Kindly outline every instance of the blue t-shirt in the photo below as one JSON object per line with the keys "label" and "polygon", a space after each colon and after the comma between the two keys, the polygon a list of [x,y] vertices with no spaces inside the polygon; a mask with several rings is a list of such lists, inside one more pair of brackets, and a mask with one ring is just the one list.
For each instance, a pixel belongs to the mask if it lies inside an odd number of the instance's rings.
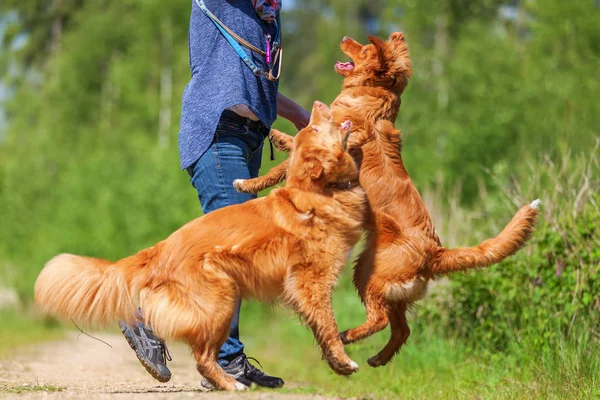
{"label": "blue t-shirt", "polygon": [[[186,169],[201,157],[211,144],[219,118],[223,110],[237,104],[247,105],[266,127],[270,128],[277,115],[276,102],[278,82],[272,82],[261,76],[256,76],[241,59],[214,24],[202,11],[193,0],[189,31],[189,57],[192,76],[183,93],[179,138],[179,147],[181,168]],[[255,46],[265,51],[267,34],[275,37],[275,24],[265,22],[258,16],[249,0],[205,0],[206,7],[231,30]],[[264,57],[243,47],[246,53],[251,56],[256,65],[266,71],[268,70]]]}

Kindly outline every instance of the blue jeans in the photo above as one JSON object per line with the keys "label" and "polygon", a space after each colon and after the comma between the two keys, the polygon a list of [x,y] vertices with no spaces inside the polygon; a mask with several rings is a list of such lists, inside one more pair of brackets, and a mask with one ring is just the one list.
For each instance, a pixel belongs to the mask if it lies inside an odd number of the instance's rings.
{"label": "blue jeans", "polygon": [[[262,158],[262,151],[264,139],[268,132],[262,123],[251,121],[238,115],[226,109],[221,116],[211,145],[198,161],[187,169],[192,185],[196,188],[202,209],[205,214],[217,209],[230,205],[242,203],[257,196],[237,192],[232,185],[233,180],[254,178],[258,176]],[[239,316],[241,301],[238,299],[230,330],[230,336],[220,349],[219,356],[219,364],[226,365],[232,360],[243,353],[244,346],[239,339]]]}

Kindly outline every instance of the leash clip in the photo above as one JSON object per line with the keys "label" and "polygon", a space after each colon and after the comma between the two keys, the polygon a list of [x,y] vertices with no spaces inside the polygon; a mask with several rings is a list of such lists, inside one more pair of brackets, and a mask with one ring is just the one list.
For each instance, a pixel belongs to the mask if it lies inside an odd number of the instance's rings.
{"label": "leash clip", "polygon": [[270,64],[271,60],[271,36],[272,35],[268,34],[266,36],[266,63],[269,64]]}

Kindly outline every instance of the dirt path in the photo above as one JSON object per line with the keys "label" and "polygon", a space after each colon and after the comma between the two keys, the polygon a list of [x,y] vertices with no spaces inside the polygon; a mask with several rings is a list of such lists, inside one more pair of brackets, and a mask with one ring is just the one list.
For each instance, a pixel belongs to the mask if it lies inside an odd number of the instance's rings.
{"label": "dirt path", "polygon": [[[165,385],[154,380],[143,368],[122,336],[115,334],[97,334],[93,335],[110,344],[113,348],[72,331],[64,340],[37,345],[21,349],[0,360],[0,398],[64,399],[143,399],[147,400],[200,398],[205,399],[287,399],[291,400],[304,399],[316,399],[324,397],[283,394],[276,391],[239,393],[205,392],[200,389],[200,377],[195,368],[195,363],[187,347],[178,343],[168,346],[174,361],[169,364],[173,378]],[[51,391],[58,388],[62,391]]]}

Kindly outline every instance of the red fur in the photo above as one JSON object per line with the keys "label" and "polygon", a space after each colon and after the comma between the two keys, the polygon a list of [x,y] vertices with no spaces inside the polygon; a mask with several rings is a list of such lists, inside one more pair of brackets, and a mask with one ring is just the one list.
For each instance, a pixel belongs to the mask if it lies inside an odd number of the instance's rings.
{"label": "red fur", "polygon": [[240,384],[222,370],[217,363],[218,350],[227,337],[237,297],[254,298],[267,301],[279,299],[298,313],[312,330],[327,362],[337,373],[346,375],[357,371],[357,365],[345,354],[331,306],[331,293],[348,253],[360,238],[366,206],[365,194],[358,184],[358,172],[353,158],[344,150],[340,130],[332,124],[327,106],[316,102],[309,126],[294,138],[286,187],[272,192],[266,197],[214,211],[183,226],[163,241],[130,257],[114,262],[66,254],[57,256],[46,264],[35,283],[35,300],[44,311],[65,319],[73,319],[80,322],[105,324],[119,319],[132,320],[136,307],[141,306],[144,320],[151,325],[160,338],[185,340],[191,347],[197,362],[199,372],[218,387],[229,390],[241,389]]}
{"label": "red fur", "polygon": [[[447,249],[442,246],[423,202],[403,165],[401,153],[401,133],[393,125],[399,110],[401,95],[411,74],[408,48],[401,33],[393,33],[386,42],[370,36],[371,44],[363,45],[349,38],[344,38],[340,45],[343,52],[354,61],[354,69],[336,67],[336,71],[345,77],[342,91],[331,105],[334,122],[352,120],[353,130],[349,145],[350,151],[360,165],[360,183],[366,191],[372,213],[369,219],[366,245],[355,266],[354,284],[366,307],[367,319],[362,326],[340,333],[344,343],[351,343],[365,338],[391,324],[391,337],[387,345],[375,356],[369,359],[369,364],[375,367],[386,364],[408,339],[410,332],[406,319],[406,309],[425,294],[428,281],[435,275],[492,265],[515,253],[523,246],[534,228],[538,213],[537,208],[529,204],[520,209],[503,231],[497,237],[470,248]],[[260,190],[268,180],[270,172],[266,176],[242,182],[239,186],[243,190]],[[280,166],[273,170],[280,176],[284,167]],[[276,132],[279,142],[283,141],[281,132]]]}

